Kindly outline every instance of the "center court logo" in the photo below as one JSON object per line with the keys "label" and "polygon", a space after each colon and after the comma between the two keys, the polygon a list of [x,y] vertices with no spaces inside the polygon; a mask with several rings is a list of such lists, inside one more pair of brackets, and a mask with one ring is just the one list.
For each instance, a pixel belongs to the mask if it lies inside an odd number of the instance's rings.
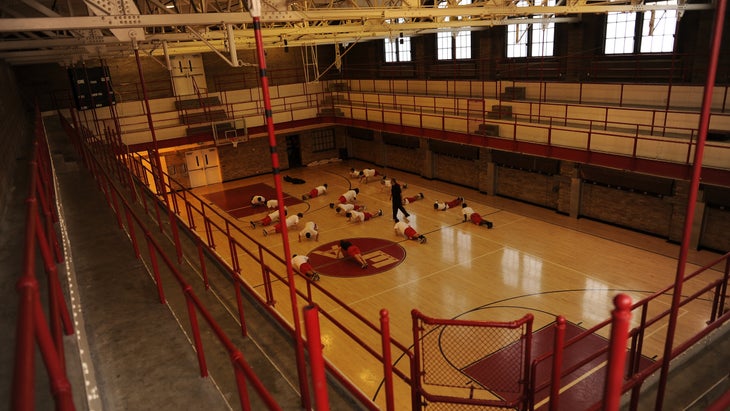
{"label": "center court logo", "polygon": [[368,268],[362,269],[359,264],[350,257],[336,257],[335,246],[339,245],[339,240],[323,244],[308,253],[309,261],[317,272],[323,275],[337,277],[355,277],[372,275],[384,272],[393,268],[402,262],[405,257],[405,250],[397,243],[379,238],[347,238],[351,243],[359,247],[364,258],[368,264]]}

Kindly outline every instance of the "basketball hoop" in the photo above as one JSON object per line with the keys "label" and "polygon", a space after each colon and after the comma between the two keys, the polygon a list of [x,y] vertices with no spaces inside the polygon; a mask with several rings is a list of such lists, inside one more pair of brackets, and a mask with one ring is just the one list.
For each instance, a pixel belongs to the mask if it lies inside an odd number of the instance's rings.
{"label": "basketball hoop", "polygon": [[229,144],[232,144],[234,148],[237,148],[238,143],[246,141],[248,138],[245,119],[241,118],[237,119],[232,119],[211,123],[211,127],[215,143],[218,146]]}
{"label": "basketball hoop", "polygon": [[241,142],[247,141],[247,136],[243,136],[239,135],[234,132],[227,132],[226,135],[225,141],[226,141],[231,144],[232,144],[233,148],[237,148],[238,144]]}

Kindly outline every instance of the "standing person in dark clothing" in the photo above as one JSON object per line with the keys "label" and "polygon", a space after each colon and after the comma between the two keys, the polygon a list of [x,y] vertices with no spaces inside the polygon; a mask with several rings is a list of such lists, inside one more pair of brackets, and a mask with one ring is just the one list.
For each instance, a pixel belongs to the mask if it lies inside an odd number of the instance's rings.
{"label": "standing person in dark clothing", "polygon": [[397,215],[399,210],[403,213],[405,218],[408,218],[410,215],[405,209],[403,205],[401,185],[397,182],[396,178],[391,178],[391,194],[393,217],[394,222],[398,222],[399,220]]}

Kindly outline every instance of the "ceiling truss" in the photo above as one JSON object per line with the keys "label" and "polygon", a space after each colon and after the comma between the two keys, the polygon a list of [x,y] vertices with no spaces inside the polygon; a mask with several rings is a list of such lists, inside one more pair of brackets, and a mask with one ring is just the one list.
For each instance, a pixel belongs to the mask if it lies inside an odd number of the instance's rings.
{"label": "ceiling truss", "polygon": [[[12,64],[29,64],[55,62],[66,65],[90,59],[124,57],[132,55],[134,46],[151,56],[215,52],[232,66],[247,65],[237,58],[236,50],[255,48],[252,18],[241,0],[80,0],[52,1],[52,5],[45,5],[39,0],[18,0],[0,6],[0,58]],[[265,47],[291,47],[330,44],[348,44],[378,39],[420,35],[460,29],[478,30],[516,23],[577,22],[584,13],[632,12],[677,10],[680,17],[685,11],[714,9],[714,4],[709,2],[673,5],[661,5],[632,0],[622,1],[559,0],[555,6],[540,5],[546,1],[506,0],[486,0],[463,6],[451,4],[446,7],[433,7],[433,0],[425,0],[426,6],[411,0],[260,0],[262,32]]]}

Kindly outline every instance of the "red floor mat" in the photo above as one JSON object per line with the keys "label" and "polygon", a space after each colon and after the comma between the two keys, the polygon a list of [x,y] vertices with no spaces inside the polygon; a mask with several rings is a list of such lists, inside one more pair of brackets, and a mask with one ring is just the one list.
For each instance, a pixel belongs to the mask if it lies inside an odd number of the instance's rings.
{"label": "red floor mat", "polygon": [[[205,198],[236,218],[241,218],[264,212],[266,208],[258,207],[252,207],[250,201],[254,195],[260,195],[268,199],[276,199],[276,189],[264,183],[258,183],[250,185],[224,190],[203,195]],[[289,206],[302,203],[299,197],[284,192],[284,205]]]}

